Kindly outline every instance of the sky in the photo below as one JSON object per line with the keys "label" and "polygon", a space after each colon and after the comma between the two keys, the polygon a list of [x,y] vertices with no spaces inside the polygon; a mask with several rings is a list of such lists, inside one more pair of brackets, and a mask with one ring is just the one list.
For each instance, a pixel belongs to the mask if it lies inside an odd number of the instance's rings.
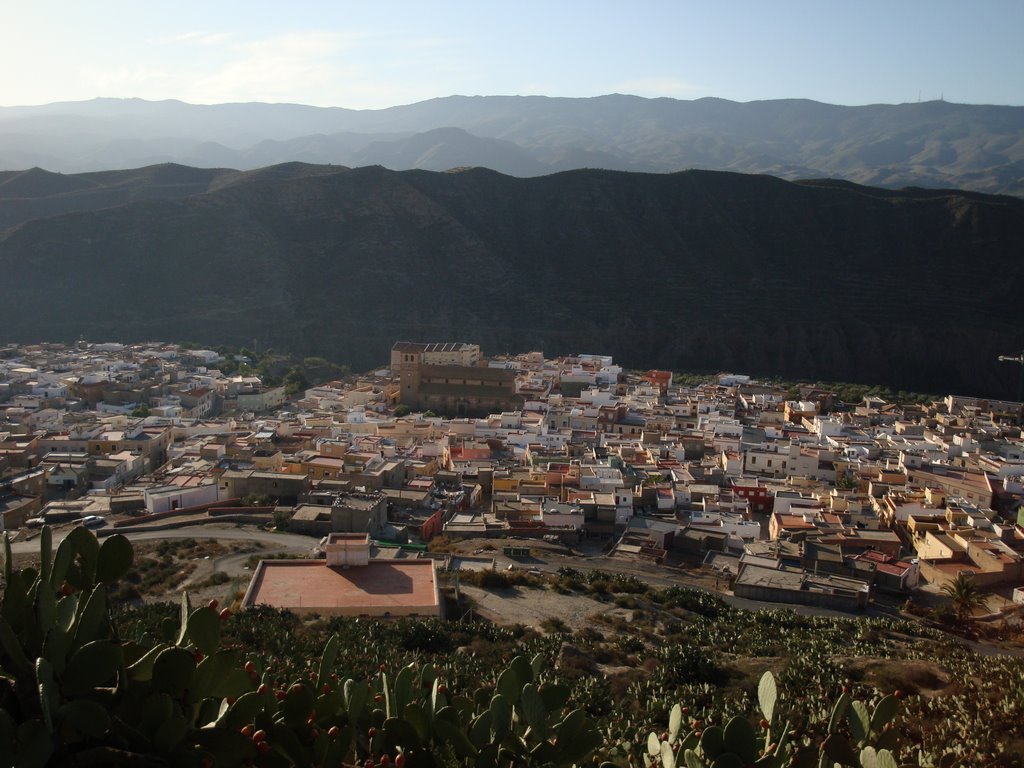
{"label": "sky", "polygon": [[195,103],[262,101],[374,109],[450,95],[536,95],[585,97],[613,93],[688,99],[712,96],[741,101],[782,98],[808,98],[836,104],[898,103],[943,98],[953,102],[1024,105],[1024,0],[622,0],[451,0],[234,1],[0,0],[0,106],[28,105],[106,97],[182,100]]}

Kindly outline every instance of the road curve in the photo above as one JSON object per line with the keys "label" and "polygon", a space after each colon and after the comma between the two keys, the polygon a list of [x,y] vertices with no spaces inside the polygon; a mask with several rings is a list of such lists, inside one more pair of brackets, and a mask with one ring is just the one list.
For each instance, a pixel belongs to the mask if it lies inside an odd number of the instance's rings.
{"label": "road curve", "polygon": [[[227,524],[225,525],[207,525],[148,532],[138,532],[125,534],[130,541],[148,541],[186,538],[252,541],[260,542],[269,547],[307,552],[317,544],[319,539],[315,537],[296,534],[269,532],[258,529]],[[38,538],[27,541],[14,541],[11,546],[13,554],[32,554],[38,551]],[[54,547],[68,534],[70,529],[54,534],[53,539]]]}

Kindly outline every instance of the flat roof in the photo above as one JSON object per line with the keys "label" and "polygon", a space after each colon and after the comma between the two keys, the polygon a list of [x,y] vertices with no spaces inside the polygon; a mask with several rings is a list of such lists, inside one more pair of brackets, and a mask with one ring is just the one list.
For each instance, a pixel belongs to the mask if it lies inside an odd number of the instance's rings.
{"label": "flat roof", "polygon": [[354,509],[362,511],[370,511],[376,508],[383,498],[387,498],[382,494],[376,494],[368,497],[351,494],[342,494],[335,500],[333,507]]}
{"label": "flat roof", "polygon": [[408,488],[402,489],[382,488],[381,493],[389,499],[402,499],[419,501],[423,501],[429,498],[430,494],[429,490],[413,489]]}
{"label": "flat roof", "polygon": [[833,575],[814,575],[798,569],[763,567],[757,564],[745,565],[735,583],[750,586],[784,590],[836,594],[847,593],[851,594],[868,591],[868,584],[861,580]]}
{"label": "flat roof", "polygon": [[293,519],[301,521],[315,521],[320,515],[329,516],[331,510],[331,506],[304,503],[297,506],[294,511],[293,515]]}
{"label": "flat roof", "polygon": [[398,614],[408,614],[414,607],[425,613],[437,614],[439,599],[433,560],[371,561],[368,565],[351,567],[329,566],[322,560],[274,560],[261,562],[254,575],[244,602],[245,608],[262,604],[279,608],[372,613],[392,609]]}
{"label": "flat roof", "polygon": [[327,535],[327,544],[333,544],[345,542],[354,542],[369,545],[369,534],[365,533],[355,533],[333,532]]}
{"label": "flat roof", "polygon": [[319,455],[309,459],[305,463],[316,466],[323,466],[336,467],[340,468],[344,467],[345,462],[343,458]]}

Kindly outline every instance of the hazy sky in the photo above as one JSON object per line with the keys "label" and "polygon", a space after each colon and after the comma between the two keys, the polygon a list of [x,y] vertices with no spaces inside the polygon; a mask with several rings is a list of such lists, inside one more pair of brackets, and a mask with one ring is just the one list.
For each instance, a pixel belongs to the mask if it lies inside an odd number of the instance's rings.
{"label": "hazy sky", "polygon": [[232,1],[0,0],[0,105],[24,105],[107,96],[181,100],[198,103],[266,101],[373,109],[454,94],[536,94],[556,96],[591,96],[615,92],[689,99],[713,95],[741,101],[799,96],[839,104],[892,103],[940,98],[967,103],[1024,104],[1024,0],[752,0],[748,2],[668,0],[486,0]]}

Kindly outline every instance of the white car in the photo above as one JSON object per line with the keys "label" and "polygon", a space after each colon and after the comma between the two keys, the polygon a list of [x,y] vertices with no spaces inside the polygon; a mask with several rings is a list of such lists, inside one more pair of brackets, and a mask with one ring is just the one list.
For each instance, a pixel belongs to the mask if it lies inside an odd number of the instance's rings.
{"label": "white car", "polygon": [[102,527],[107,524],[105,518],[95,515],[89,515],[81,519],[82,524],[87,527]]}

